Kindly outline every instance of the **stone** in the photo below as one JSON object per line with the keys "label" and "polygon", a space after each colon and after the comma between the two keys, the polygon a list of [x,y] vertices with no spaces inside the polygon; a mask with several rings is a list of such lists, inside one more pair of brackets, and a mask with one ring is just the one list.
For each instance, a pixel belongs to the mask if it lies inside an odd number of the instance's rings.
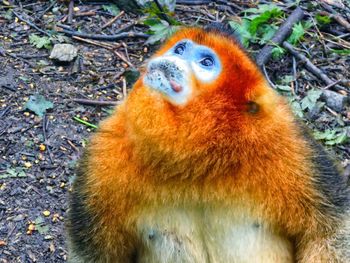
{"label": "stone", "polygon": [[327,106],[338,112],[341,112],[344,108],[345,104],[347,100],[346,96],[340,94],[336,92],[328,90],[324,90],[322,94],[322,98],[325,102]]}
{"label": "stone", "polygon": [[70,44],[55,44],[52,50],[50,55],[50,59],[59,60],[57,61],[64,62],[69,62],[73,61],[76,56],[77,56],[78,50],[74,45]]}

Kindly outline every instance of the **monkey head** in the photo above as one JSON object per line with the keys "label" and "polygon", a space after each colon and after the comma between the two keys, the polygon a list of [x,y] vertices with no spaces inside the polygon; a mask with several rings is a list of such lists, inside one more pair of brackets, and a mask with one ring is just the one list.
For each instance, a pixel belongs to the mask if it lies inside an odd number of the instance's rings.
{"label": "monkey head", "polygon": [[[145,69],[126,102],[128,119],[130,123],[129,127],[135,139],[144,140],[135,144],[146,148],[141,151],[148,151],[147,156],[152,156],[149,149],[155,150],[157,156],[165,152],[181,156],[181,152],[188,154],[198,152],[210,152],[219,149],[223,152],[229,152],[238,156],[247,149],[240,149],[236,147],[246,147],[253,149],[253,141],[260,136],[259,131],[278,121],[273,116],[278,110],[276,105],[281,100],[269,86],[258,68],[245,52],[239,43],[231,36],[215,29],[185,28],[174,34],[148,62]],[[252,142],[251,147],[246,144]]]}

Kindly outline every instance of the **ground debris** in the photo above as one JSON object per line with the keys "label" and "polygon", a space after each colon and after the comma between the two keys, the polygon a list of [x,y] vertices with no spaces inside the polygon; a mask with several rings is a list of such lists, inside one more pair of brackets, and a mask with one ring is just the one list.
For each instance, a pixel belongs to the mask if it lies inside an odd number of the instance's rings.
{"label": "ground debris", "polygon": [[66,62],[70,62],[74,60],[78,53],[78,50],[74,45],[70,44],[55,44],[52,50],[50,55],[50,59],[59,60],[57,61]]}
{"label": "ground debris", "polygon": [[[64,229],[64,221],[67,211],[67,198],[75,171],[76,163],[87,144],[87,139],[100,120],[109,115],[115,105],[119,105],[129,92],[133,82],[138,78],[140,68],[158,47],[145,44],[149,28],[144,23],[144,14],[135,14],[125,11],[120,12],[108,1],[74,1],[74,6],[69,6],[69,1],[4,1],[0,9],[0,210],[0,263],[7,262],[67,262],[66,237]],[[282,57],[268,60],[263,68],[273,86],[299,108],[300,117],[307,121],[310,128],[321,132],[325,143],[330,145],[349,175],[350,159],[350,140],[341,144],[336,144],[344,134],[350,135],[350,108],[347,102],[350,92],[350,35],[346,26],[349,21],[350,8],[346,1],[310,1],[302,0],[299,4],[306,14],[298,26],[306,32],[292,49],[305,57],[332,81],[324,82],[305,68],[305,63],[281,48]],[[243,21],[246,9],[256,12],[260,4],[273,5],[267,1],[179,0],[172,18],[186,25],[204,25],[217,21]],[[274,1],[274,5],[282,9],[282,16],[277,18],[273,25],[269,21],[263,26],[270,29],[267,33],[272,35],[295,9],[290,1]],[[247,50],[252,54],[258,54],[265,36],[257,33],[254,42]],[[34,103],[34,108],[25,109],[34,94],[45,100],[41,106]],[[132,38],[128,38],[128,32],[138,33]],[[323,93],[315,99],[315,92]],[[254,13],[246,13],[252,17],[258,15]],[[61,24],[68,33],[64,34]],[[167,28],[165,21],[162,28]],[[56,50],[63,46],[63,51]]]}

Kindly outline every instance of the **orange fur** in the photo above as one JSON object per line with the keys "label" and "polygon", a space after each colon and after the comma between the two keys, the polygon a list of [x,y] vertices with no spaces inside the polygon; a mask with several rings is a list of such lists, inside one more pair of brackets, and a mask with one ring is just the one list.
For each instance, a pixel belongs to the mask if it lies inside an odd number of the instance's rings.
{"label": "orange fur", "polygon": [[[162,95],[143,86],[142,77],[135,85],[130,95],[111,117],[101,123],[99,130],[92,138],[88,150],[86,178],[88,186],[84,193],[88,196],[88,209],[98,216],[98,225],[92,226],[98,230],[94,234],[93,243],[110,258],[119,258],[122,263],[138,245],[136,230],[139,217],[146,210],[157,210],[164,206],[177,207],[224,207],[228,209],[243,207],[248,215],[259,218],[278,233],[293,241],[308,235],[313,236],[316,231],[333,232],[332,223],[315,209],[315,203],[324,202],[320,195],[313,187],[313,166],[309,157],[314,151],[303,138],[284,100],[271,90],[261,73],[254,64],[234,41],[218,34],[207,33],[197,28],[189,28],[176,33],[154,56],[161,56],[179,40],[187,38],[213,49],[221,59],[223,71],[218,79],[212,83],[204,84],[193,79],[194,91],[190,100],[185,106],[176,106],[164,99]],[[257,112],[249,112],[249,102],[255,102],[259,107]]]}

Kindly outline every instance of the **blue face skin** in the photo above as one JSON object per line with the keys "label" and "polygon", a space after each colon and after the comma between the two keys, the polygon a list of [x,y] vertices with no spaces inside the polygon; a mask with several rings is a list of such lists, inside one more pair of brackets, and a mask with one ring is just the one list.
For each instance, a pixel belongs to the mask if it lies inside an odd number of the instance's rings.
{"label": "blue face skin", "polygon": [[213,50],[205,46],[199,45],[188,39],[184,39],[177,43],[162,56],[154,59],[150,61],[147,68],[147,72],[144,78],[144,84],[149,87],[162,93],[172,102],[176,104],[183,104],[187,102],[192,92],[190,80],[192,73],[201,83],[209,83],[217,78],[221,71],[221,64],[219,58]]}

